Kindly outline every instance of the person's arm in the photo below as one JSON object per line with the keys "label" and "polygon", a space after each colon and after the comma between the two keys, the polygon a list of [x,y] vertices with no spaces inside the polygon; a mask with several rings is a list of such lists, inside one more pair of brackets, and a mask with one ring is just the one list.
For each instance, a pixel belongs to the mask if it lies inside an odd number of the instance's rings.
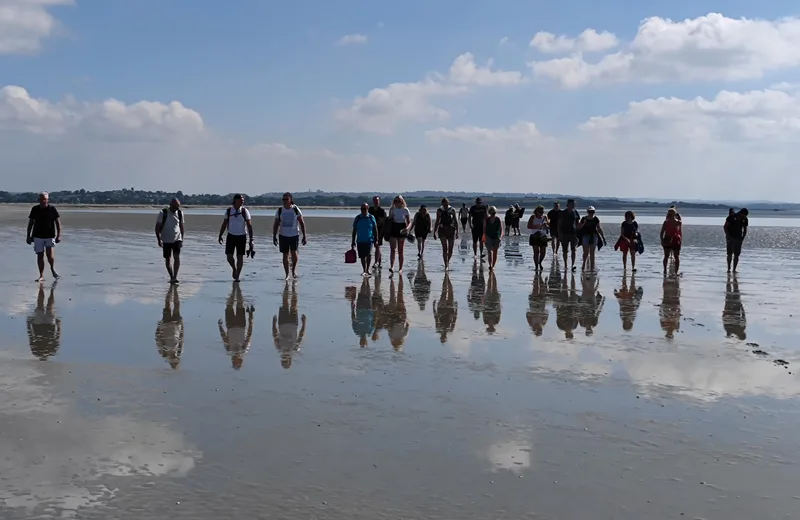
{"label": "person's arm", "polygon": [[307,238],[306,227],[303,216],[300,214],[298,214],[297,217],[300,228],[302,235],[302,245],[306,246],[307,242]]}
{"label": "person's arm", "polygon": [[373,217],[371,217],[373,230],[373,241],[374,243],[378,243],[380,237],[379,236],[379,229],[377,224],[377,220]]}
{"label": "person's arm", "polygon": [[500,238],[502,239],[505,235],[504,230],[504,226],[502,225],[499,226],[500,230]]}
{"label": "person's arm", "polygon": [[625,236],[624,228],[625,230],[624,223],[620,225],[620,239],[629,242],[631,241]]}
{"label": "person's arm", "polygon": [[357,226],[358,218],[357,216],[353,223],[352,235],[351,240],[351,248],[355,248],[356,242],[357,230]]}
{"label": "person's arm", "polygon": [[660,231],[660,240],[663,241],[665,237],[666,227],[666,222],[664,222]]}
{"label": "person's arm", "polygon": [[531,215],[529,218],[527,225],[527,229],[534,229],[533,226],[534,215]]}
{"label": "person's arm", "polygon": [[163,245],[161,236],[161,232],[163,227],[163,212],[159,212],[155,226],[154,230],[158,245],[161,246]]}
{"label": "person's arm", "polygon": [[35,221],[31,212],[31,216],[29,218],[26,235],[26,242],[29,244],[33,242],[32,232],[34,225]]}
{"label": "person's arm", "polygon": [[226,215],[222,223],[219,232],[218,241],[221,245],[223,242],[223,236],[228,226],[229,212],[230,211],[226,210]]}
{"label": "person's arm", "polygon": [[585,217],[579,219],[577,225],[577,229],[582,229],[585,225],[586,221]]}
{"label": "person's arm", "polygon": [[746,218],[743,223],[742,235],[741,239],[744,240],[747,235],[749,222]]}
{"label": "person's arm", "polygon": [[602,227],[600,222],[598,218],[597,227],[597,231],[600,237],[602,238],[603,242],[607,242],[606,241]]}
{"label": "person's arm", "polygon": [[279,209],[276,213],[272,231],[273,237],[273,242],[276,246],[278,243],[278,239],[277,237],[280,225],[280,218],[281,210]]}
{"label": "person's arm", "polygon": [[250,245],[252,246],[254,239],[254,234],[252,224],[252,218],[249,212],[250,211],[245,208],[242,209],[242,214],[245,219],[246,229],[248,234],[249,240]]}
{"label": "person's arm", "polygon": [[410,212],[406,212],[405,218],[406,228],[408,230],[412,229],[411,228],[411,221]]}
{"label": "person's arm", "polygon": [[434,240],[437,239],[438,232],[441,227],[441,220],[443,213],[441,209],[442,208],[438,209],[437,208],[436,218],[436,222],[434,226],[433,227],[433,232]]}
{"label": "person's arm", "polygon": [[182,239],[183,238],[185,238],[185,232],[184,219],[182,211],[181,210],[179,222],[179,227]]}
{"label": "person's arm", "polygon": [[61,240],[61,236],[62,228],[60,220],[60,215],[59,215],[57,210],[54,210],[56,219],[55,218],[56,234],[55,240],[58,244]]}
{"label": "person's arm", "polygon": [[726,218],[723,228],[725,235],[726,238],[730,237],[729,236],[729,231],[728,233],[729,225],[729,218]]}

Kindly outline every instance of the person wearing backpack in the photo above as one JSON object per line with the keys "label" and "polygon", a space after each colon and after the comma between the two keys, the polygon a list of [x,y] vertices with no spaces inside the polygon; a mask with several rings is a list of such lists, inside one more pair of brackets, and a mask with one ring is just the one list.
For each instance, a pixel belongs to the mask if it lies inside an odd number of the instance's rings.
{"label": "person wearing backpack", "polygon": [[291,193],[287,192],[282,195],[282,206],[277,209],[273,229],[273,243],[278,246],[283,258],[283,264],[287,281],[290,277],[290,255],[291,257],[291,276],[296,279],[298,275],[296,270],[298,261],[298,250],[300,242],[300,232],[302,232],[302,246],[307,245],[306,228],[301,211],[294,203]]}
{"label": "person wearing backpack", "polygon": [[227,229],[228,234],[225,243],[225,252],[228,262],[232,269],[232,275],[234,282],[238,282],[243,266],[245,253],[248,245],[247,240],[249,235],[249,257],[254,255],[253,231],[250,212],[244,205],[244,197],[241,193],[233,196],[232,206],[226,209],[226,214],[220,229],[218,240],[219,244],[223,244],[223,235]]}
{"label": "person wearing backpack", "polygon": [[184,224],[184,217],[180,207],[180,202],[177,198],[173,198],[170,203],[169,207],[163,209],[159,212],[155,228],[155,233],[158,245],[162,250],[166,269],[170,277],[170,284],[179,284],[178,275],[180,267],[180,254],[185,231]]}
{"label": "person wearing backpack", "polygon": [[442,207],[438,208],[434,230],[434,240],[437,236],[441,238],[444,266],[446,271],[448,271],[454,248],[455,241],[458,239],[459,232],[456,211],[450,204],[448,198],[442,198]]}

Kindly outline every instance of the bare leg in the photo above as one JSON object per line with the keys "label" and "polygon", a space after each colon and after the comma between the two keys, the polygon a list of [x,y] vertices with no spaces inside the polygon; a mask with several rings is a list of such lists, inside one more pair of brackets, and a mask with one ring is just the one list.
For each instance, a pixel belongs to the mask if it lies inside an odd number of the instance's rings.
{"label": "bare leg", "polygon": [[236,265],[233,254],[229,254],[231,255],[227,255],[227,260],[232,270],[232,276],[235,280],[237,277],[237,270]]}
{"label": "bare leg", "polygon": [[284,269],[285,272],[285,276],[288,280],[290,271],[289,258],[289,252],[287,249],[282,255],[282,262]]}
{"label": "bare leg", "polygon": [[405,239],[397,239],[398,259],[398,272],[402,272],[404,261],[404,253]]}
{"label": "bare leg", "polygon": [[243,267],[244,259],[244,255],[237,255],[237,264],[235,270],[235,275],[234,279],[238,282]]}
{"label": "bare leg", "polygon": [[582,271],[585,271],[587,262],[589,258],[589,246],[587,245],[583,245],[582,267]]}
{"label": "bare leg", "polygon": [[175,280],[175,275],[172,267],[170,258],[166,258],[165,261],[165,266],[170,278],[171,282]]}
{"label": "bare leg", "polygon": [[628,252],[623,250],[623,258],[622,256],[623,263],[623,267],[626,271],[627,269]]}
{"label": "bare leg", "polygon": [[376,242],[375,247],[375,262],[377,266],[381,266],[382,257],[379,242]]}
{"label": "bare leg", "polygon": [[595,258],[596,246],[593,244],[589,246],[589,250],[590,268],[593,271],[597,270],[596,269]]}
{"label": "bare leg", "polygon": [[676,274],[678,274],[680,269],[680,254],[679,250],[675,250],[673,251],[675,270]]}
{"label": "bare leg", "polygon": [[537,246],[533,246],[533,258],[535,269],[539,269],[539,250]]}
{"label": "bare leg", "polygon": [[293,277],[297,278],[297,268],[299,257],[299,251],[295,249],[291,251],[291,269]]}
{"label": "bare leg", "polygon": [[663,271],[665,275],[667,272],[668,265],[670,254],[670,250],[666,248],[664,250],[663,267]]}
{"label": "bare leg", "polygon": [[733,259],[733,271],[736,272],[738,267],[740,255],[738,254],[734,254]]}
{"label": "bare leg", "polygon": [[[576,265],[577,249],[577,245],[571,245],[571,264],[574,271]],[[566,252],[565,254],[565,269],[566,267]]]}
{"label": "bare leg", "polygon": [[[564,264],[565,271],[567,269],[567,265],[569,252],[566,246],[562,245],[562,253]],[[574,263],[574,251],[573,253],[573,265]]]}
{"label": "bare leg", "polygon": [[393,272],[396,254],[396,251],[398,242],[396,238],[390,238],[390,272]]}
{"label": "bare leg", "polygon": [[547,250],[547,246],[546,244],[542,246],[539,246],[540,254],[540,259],[539,257],[540,265],[540,266],[543,270],[543,263],[545,259]]}
{"label": "bare leg", "polygon": [[174,256],[173,267],[173,273],[174,273],[173,277],[176,282],[177,282],[181,263],[180,258],[180,254],[175,254]]}
{"label": "bare leg", "polygon": [[448,248],[448,263],[447,261],[448,267],[450,262],[452,258],[454,251],[455,239],[454,237],[447,240]]}
{"label": "bare leg", "polygon": [[54,278],[58,278],[59,276],[54,267],[55,264],[54,251],[52,247],[50,248],[46,248],[46,254],[47,258],[52,274]]}
{"label": "bare leg", "polygon": [[449,259],[451,253],[448,248],[448,241],[445,237],[441,237],[440,239],[442,247],[443,264],[446,270],[448,269],[449,265]]}
{"label": "bare leg", "polygon": [[37,263],[39,271],[39,276],[38,280],[43,282],[44,278],[44,270],[45,266],[44,257],[44,253],[37,253]]}
{"label": "bare leg", "polygon": [[631,266],[633,271],[637,270],[636,269],[636,252],[632,250],[630,254],[631,254]]}

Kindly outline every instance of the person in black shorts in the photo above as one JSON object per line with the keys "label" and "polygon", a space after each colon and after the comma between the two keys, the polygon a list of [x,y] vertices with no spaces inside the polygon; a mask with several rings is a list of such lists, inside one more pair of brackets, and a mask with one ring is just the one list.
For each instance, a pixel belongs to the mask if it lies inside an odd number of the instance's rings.
{"label": "person in black shorts", "polygon": [[474,254],[477,258],[479,246],[481,257],[485,256],[483,238],[485,227],[485,222],[488,216],[488,208],[482,201],[481,197],[478,197],[475,204],[469,209],[469,213],[471,221],[472,234]]}
{"label": "person in black shorts", "polygon": [[232,270],[233,281],[238,283],[241,272],[247,247],[247,239],[249,235],[250,250],[252,253],[254,245],[250,211],[244,205],[244,197],[241,193],[233,196],[232,206],[226,209],[226,214],[219,232],[218,242],[222,245],[224,232],[228,231],[225,243],[225,253]]}
{"label": "person in black shorts", "polygon": [[381,207],[380,196],[373,196],[373,204],[369,209],[368,213],[373,216],[376,222],[378,230],[378,236],[375,243],[375,267],[380,269],[382,266],[382,256],[380,247],[383,243],[384,235],[385,231],[384,226],[386,224],[387,216],[385,209]]}
{"label": "person in black shorts", "polygon": [[740,255],[741,255],[743,242],[747,234],[749,224],[748,217],[749,212],[746,208],[742,208],[738,212],[730,211],[725,223],[724,228],[726,239],[727,267],[727,271],[731,272],[732,266],[735,273],[737,271]]}
{"label": "person in black shorts", "polygon": [[564,264],[566,269],[569,251],[571,251],[571,267],[574,272],[576,269],[576,251],[578,242],[577,233],[577,226],[580,219],[579,213],[575,208],[575,200],[570,198],[567,202],[567,208],[562,211],[558,218],[558,234],[562,249]]}
{"label": "person in black shorts", "polygon": [[554,202],[553,208],[547,213],[547,220],[548,220],[551,238],[551,245],[554,258],[557,253],[560,242],[559,239],[559,219],[561,211],[559,202]]}

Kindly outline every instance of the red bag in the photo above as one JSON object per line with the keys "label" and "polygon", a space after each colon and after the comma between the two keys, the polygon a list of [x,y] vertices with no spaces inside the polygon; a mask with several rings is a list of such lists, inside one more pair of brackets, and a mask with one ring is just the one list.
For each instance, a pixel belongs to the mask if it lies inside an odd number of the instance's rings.
{"label": "red bag", "polygon": [[355,250],[353,249],[349,249],[345,254],[345,263],[348,264],[353,264],[357,262],[357,255]]}

